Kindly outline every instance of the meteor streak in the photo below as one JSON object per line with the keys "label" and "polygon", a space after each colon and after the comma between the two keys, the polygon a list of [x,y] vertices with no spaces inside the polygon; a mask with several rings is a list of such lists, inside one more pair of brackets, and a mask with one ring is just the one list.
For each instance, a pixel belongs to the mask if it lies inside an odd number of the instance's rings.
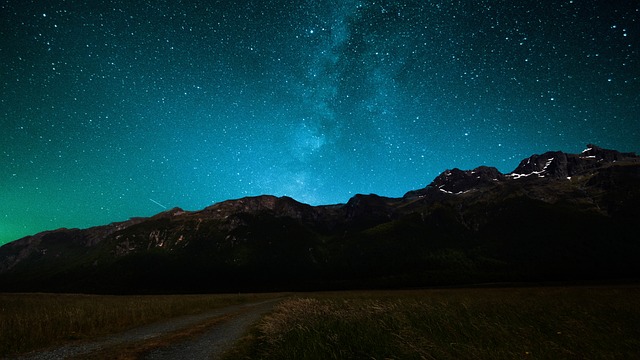
{"label": "meteor streak", "polygon": [[154,200],[150,198],[149,199],[150,201],[156,204],[164,209],[167,209],[167,207]]}

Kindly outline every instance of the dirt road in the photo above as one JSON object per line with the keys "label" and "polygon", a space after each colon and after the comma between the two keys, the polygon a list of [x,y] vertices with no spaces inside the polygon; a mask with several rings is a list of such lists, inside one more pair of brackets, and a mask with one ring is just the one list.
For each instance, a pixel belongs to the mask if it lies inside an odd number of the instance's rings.
{"label": "dirt road", "polygon": [[265,313],[271,310],[280,299],[273,299],[260,302],[226,307],[201,314],[176,318],[162,322],[144,326],[87,343],[68,345],[45,352],[31,354],[18,358],[22,360],[88,359],[96,360],[103,359],[148,359],[152,360],[171,359],[216,359],[246,332],[251,325],[255,322]]}

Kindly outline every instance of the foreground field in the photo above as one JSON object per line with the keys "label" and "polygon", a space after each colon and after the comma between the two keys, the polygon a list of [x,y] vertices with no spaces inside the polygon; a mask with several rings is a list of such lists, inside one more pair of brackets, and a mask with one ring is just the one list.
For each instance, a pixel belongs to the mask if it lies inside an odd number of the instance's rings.
{"label": "foreground field", "polygon": [[[230,359],[626,359],[637,358],[640,349],[640,286],[620,287],[568,287],[484,289],[455,289],[377,292],[344,292],[299,294],[282,299],[272,312],[262,318],[225,358]],[[236,304],[244,304],[283,296],[279,294],[245,295],[107,296],[29,294],[0,294],[0,357],[11,357],[17,354],[45,348],[53,349],[58,345],[68,343],[84,343],[107,334],[113,334],[142,325],[187,314],[198,314]]]}
{"label": "foreground field", "polygon": [[183,315],[197,314],[231,305],[266,299],[275,295],[189,295],[153,296],[113,296],[34,294],[0,294],[0,358],[34,350],[38,350],[75,341],[89,340],[104,335],[118,333],[142,325]]}
{"label": "foreground field", "polygon": [[626,359],[637,358],[640,350],[640,287],[579,287],[573,288],[463,289],[434,290],[403,292],[359,292],[303,295],[285,300],[269,315],[263,318],[226,359],[244,359]]}

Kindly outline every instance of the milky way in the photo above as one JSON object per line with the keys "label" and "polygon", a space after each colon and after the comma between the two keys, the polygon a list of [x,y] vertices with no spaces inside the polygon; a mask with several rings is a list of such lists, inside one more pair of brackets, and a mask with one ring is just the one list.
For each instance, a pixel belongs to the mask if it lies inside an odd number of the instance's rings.
{"label": "milky way", "polygon": [[399,197],[409,190],[424,187],[444,169],[490,165],[510,173],[522,158],[549,150],[580,152],[588,142],[623,151],[640,151],[640,5],[635,1],[560,0],[556,1],[155,1],[4,1],[0,6],[0,243],[47,229],[90,226],[153,214],[175,205],[192,211],[222,200],[260,194],[286,195],[311,204],[344,203],[357,192]]}

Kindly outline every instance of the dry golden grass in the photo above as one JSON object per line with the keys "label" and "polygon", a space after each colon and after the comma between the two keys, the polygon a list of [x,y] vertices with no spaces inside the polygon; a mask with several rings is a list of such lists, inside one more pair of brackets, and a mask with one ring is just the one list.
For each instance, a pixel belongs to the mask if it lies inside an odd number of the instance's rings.
{"label": "dry golden grass", "polygon": [[407,292],[362,292],[318,294],[286,300],[260,322],[249,336],[228,358],[259,359],[587,359],[629,359],[640,353],[640,310],[636,305],[640,299],[640,287],[607,288],[603,287],[579,288],[476,289],[434,290]]}
{"label": "dry golden grass", "polygon": [[270,295],[174,295],[152,296],[112,296],[45,294],[0,294],[0,356],[6,356],[45,348],[78,340],[85,340],[108,334],[117,333],[134,327],[177,316],[200,313],[213,309],[254,300]]}

